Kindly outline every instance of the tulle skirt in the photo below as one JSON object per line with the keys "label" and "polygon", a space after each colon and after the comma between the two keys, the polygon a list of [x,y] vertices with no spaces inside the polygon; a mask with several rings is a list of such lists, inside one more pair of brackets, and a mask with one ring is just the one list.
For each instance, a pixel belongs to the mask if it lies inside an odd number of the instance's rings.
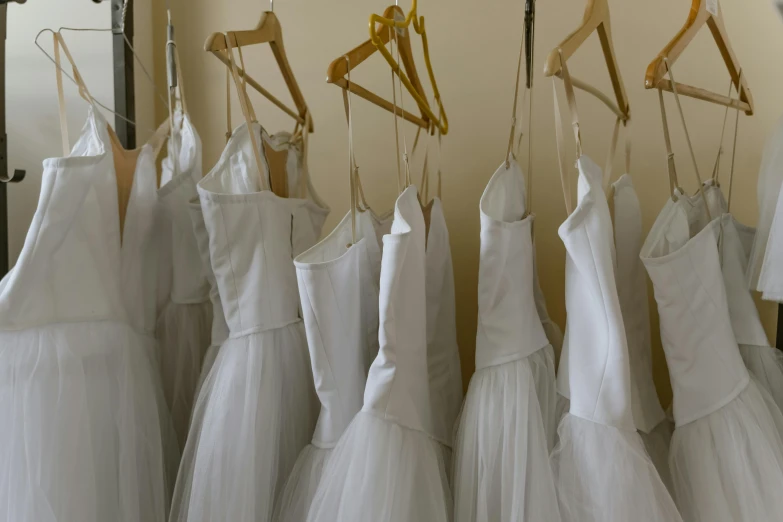
{"label": "tulle skirt", "polygon": [[320,407],[315,393],[302,323],[297,322],[287,326],[228,339],[220,348],[213,366],[202,386],[193,413],[190,432],[183,456],[172,505],[171,522],[264,522],[271,519],[275,503],[301,451],[311,439]]}
{"label": "tulle skirt", "polygon": [[554,371],[554,355],[550,346],[524,358],[478,370],[471,379],[456,437],[454,473],[453,480],[455,522],[472,522],[559,521],[557,500],[549,458],[548,439],[542,415],[542,407],[550,408],[553,418],[556,398]]}
{"label": "tulle skirt", "polygon": [[641,438],[645,448],[660,477],[670,493],[674,496],[674,491],[669,464],[670,446],[674,428],[673,422],[666,417],[650,433],[638,432]]}
{"label": "tulle skirt", "polygon": [[767,346],[758,346],[744,345],[740,344],[739,349],[746,366],[756,379],[758,384],[762,386],[772,397],[779,409],[783,410],[783,353],[779,349]]}
{"label": "tulle skirt", "polygon": [[198,398],[202,387],[215,363],[220,348],[220,344],[211,344],[206,351],[203,359],[199,377],[194,395],[194,398]]}
{"label": "tulle skirt", "polygon": [[783,516],[783,442],[780,435],[783,431],[783,416],[767,392],[752,379],[747,388],[731,402],[713,413],[675,429],[671,446],[670,464],[677,503],[687,522],[779,522]]}
{"label": "tulle skirt", "polygon": [[211,302],[187,304],[176,303],[169,301],[163,309],[157,323],[156,335],[160,344],[159,353],[160,367],[164,394],[173,420],[179,447],[184,447],[197,386],[205,353],[210,344],[212,323]]}
{"label": "tulle skirt", "polygon": [[324,467],[332,452],[332,448],[319,448],[310,444],[303,449],[285,485],[283,492],[275,509],[273,520],[277,522],[305,522],[317,488],[320,482]]}
{"label": "tulle skirt", "polygon": [[423,432],[409,429],[363,411],[358,413],[336,446],[324,469],[322,477],[307,518],[307,522],[365,522],[372,521],[395,522],[451,522],[451,498],[442,454],[438,443]]}
{"label": "tulle skirt", "polygon": [[640,436],[634,431],[625,431],[567,414],[559,426],[559,442],[552,454],[551,459],[556,484],[562,522],[682,522],[681,517],[670,494],[666,488],[646,451]]}
{"label": "tulle skirt", "polygon": [[0,511],[2,519],[15,522],[91,522],[124,521],[165,522],[168,508],[167,457],[166,450],[176,446],[170,426],[154,357],[156,341],[121,322],[102,321],[86,323],[66,323],[0,334]]}

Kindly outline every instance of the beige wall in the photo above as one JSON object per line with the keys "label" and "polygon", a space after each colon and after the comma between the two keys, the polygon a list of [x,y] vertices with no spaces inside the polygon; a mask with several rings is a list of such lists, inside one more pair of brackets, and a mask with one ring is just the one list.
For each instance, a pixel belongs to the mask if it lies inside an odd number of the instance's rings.
{"label": "beige wall", "polygon": [[[458,327],[466,384],[474,363],[479,232],[478,202],[485,184],[504,157],[508,135],[515,69],[523,17],[523,1],[420,0],[420,13],[426,16],[433,63],[452,128],[443,145],[443,200],[451,236],[457,289]],[[316,131],[311,141],[310,164],[315,185],[333,210],[325,230],[334,226],[348,208],[346,133],[340,89],[323,81],[328,63],[367,38],[367,22],[370,12],[382,12],[386,5],[380,0],[342,0],[338,2],[279,0],[274,7],[283,25],[288,56],[314,116]],[[643,74],[648,63],[684,22],[691,2],[686,0],[630,1],[611,0],[615,47],[632,107],[633,177],[642,201],[645,225],[648,229],[667,196],[666,159],[656,92],[643,90]],[[745,223],[756,222],[756,179],[764,139],[783,112],[781,50],[783,46],[783,28],[769,1],[723,0],[727,28],[756,100],[757,115],[741,118],[732,210]],[[536,240],[542,284],[554,319],[564,325],[564,250],[556,229],[565,217],[555,151],[551,81],[539,74],[547,52],[580,22],[584,0],[551,0],[539,3],[536,32],[537,72],[533,129]],[[171,0],[190,110],[204,141],[206,168],[213,164],[224,146],[225,118],[225,67],[201,49],[210,32],[253,27],[267,3],[256,0]],[[390,114],[357,98],[354,108],[356,154],[371,205],[378,210],[390,208],[396,195],[396,168],[392,118]],[[675,67],[677,80],[721,92],[727,90],[728,78],[716,47],[705,29]],[[703,176],[710,171],[717,150],[723,108],[685,99],[684,108]],[[577,94],[585,149],[599,164],[604,161],[614,118],[597,100]],[[570,63],[572,73],[610,92],[597,38],[593,37]],[[284,99],[289,100],[268,49],[247,49],[244,57],[253,76]],[[354,81],[391,98],[389,69],[378,55],[355,70]],[[673,100],[667,96],[681,180],[688,190],[696,188]],[[291,129],[291,121],[270,104],[255,97],[257,115],[268,130]],[[164,84],[164,2],[155,2],[156,77]],[[657,347],[654,360],[659,391],[666,402],[670,397],[662,352]],[[768,305],[761,307],[770,334],[774,332],[774,308]],[[409,147],[416,129],[405,124],[405,133]],[[614,168],[620,172],[623,160],[618,153]],[[234,101],[234,123],[242,119]],[[723,172],[728,172],[729,154],[724,159]]]}

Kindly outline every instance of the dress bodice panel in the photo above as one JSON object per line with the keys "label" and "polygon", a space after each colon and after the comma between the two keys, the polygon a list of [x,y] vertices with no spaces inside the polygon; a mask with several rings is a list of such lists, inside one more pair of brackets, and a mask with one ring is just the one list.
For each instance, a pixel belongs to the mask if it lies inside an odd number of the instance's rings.
{"label": "dress bodice panel", "polygon": [[612,226],[608,205],[601,186],[602,170],[585,155],[578,160],[579,174],[578,203],[575,210],[559,228],[559,234],[566,247],[566,295],[567,323],[563,354],[567,359],[571,414],[598,423],[635,431],[631,403],[630,367],[627,344],[614,273],[614,246]]}
{"label": "dress bodice panel", "polygon": [[352,236],[350,212],[330,235],[295,260],[301,302],[316,390],[321,403],[321,410],[313,437],[313,444],[319,447],[333,447],[362,405],[367,372],[378,351],[378,285],[380,274],[381,254],[371,217],[366,211],[356,215],[356,237]]}
{"label": "dress bodice panel", "polygon": [[156,209],[156,174],[152,147],[145,145],[139,155],[127,209],[123,238],[120,232],[117,183],[107,123],[97,110],[91,107],[84,127],[69,156],[45,160],[39,202],[17,263],[0,284],[0,329],[25,329],[55,323],[107,320],[122,321],[148,333],[154,328],[156,304],[156,269],[155,244],[150,235]]}
{"label": "dress bodice panel", "polygon": [[406,427],[432,434],[433,427],[428,378],[426,331],[425,255],[425,225],[415,187],[410,186],[397,199],[391,233],[384,236],[379,299],[379,353],[371,365],[365,389],[363,410]]}
{"label": "dress bodice panel", "polygon": [[616,278],[619,302],[620,302],[628,347],[631,375],[631,394],[634,419],[637,429],[645,433],[650,433],[665,417],[665,413],[660,403],[653,379],[652,362],[651,331],[647,293],[647,279],[643,264],[639,257],[642,244],[642,218],[640,204],[630,176],[626,173],[614,183],[614,235],[616,258]]}
{"label": "dress bodice panel", "polygon": [[676,202],[670,200],[659,216],[642,250],[642,259],[652,280],[660,318],[661,337],[670,373],[674,395],[673,412],[677,425],[682,425],[712,413],[735,398],[747,385],[749,378],[739,352],[730,321],[727,297],[720,264],[717,244],[721,220],[715,219],[691,238],[686,200],[681,199]]}
{"label": "dress bodice panel", "polygon": [[427,343],[427,353],[430,394],[435,425],[433,434],[437,440],[451,447],[455,422],[462,404],[463,391],[459,351],[457,342],[454,277],[449,234],[440,198],[434,198],[429,209],[429,226],[426,242],[426,269]]}
{"label": "dress bodice panel", "polygon": [[[259,173],[252,151],[252,142],[246,126],[241,126],[234,133],[216,167],[197,184],[209,240],[210,258],[227,323],[233,336],[281,327],[299,320],[299,304],[296,274],[292,258],[315,244],[329,210],[308,199],[281,198],[269,190],[262,190],[261,175],[268,176],[268,164],[261,165],[267,172]],[[267,139],[259,126],[253,125],[259,139]],[[295,171],[291,178],[304,174]]]}
{"label": "dress bodice panel", "polygon": [[525,196],[523,175],[516,161],[511,160],[507,169],[503,164],[491,178],[480,201],[481,223],[481,252],[479,272],[478,306],[479,312],[476,353],[476,368],[480,369],[528,356],[547,345],[548,341],[538,313],[534,296],[534,267],[531,231],[533,222],[533,215],[523,218],[525,211]]}
{"label": "dress bodice panel", "polygon": [[209,238],[200,202],[196,200],[190,202],[188,208],[201,264],[202,273],[209,285],[209,295],[212,311],[211,346],[220,346],[229,335],[229,329],[227,324],[215,275],[211,264],[209,246]]}
{"label": "dress bodice panel", "polygon": [[188,117],[182,116],[182,125],[174,140],[169,139],[169,153],[162,165],[164,183],[158,191],[158,196],[162,206],[167,214],[172,228],[171,238],[172,278],[171,301],[178,303],[200,303],[207,299],[209,291],[209,283],[204,275],[188,207],[191,201],[199,196],[195,187],[202,175],[201,152],[201,142]]}

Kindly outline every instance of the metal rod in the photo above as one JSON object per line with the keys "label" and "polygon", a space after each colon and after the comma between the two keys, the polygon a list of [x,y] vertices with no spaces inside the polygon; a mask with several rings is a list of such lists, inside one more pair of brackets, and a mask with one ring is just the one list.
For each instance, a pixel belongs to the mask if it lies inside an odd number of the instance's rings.
{"label": "metal rod", "polygon": [[[134,9],[131,1],[126,4],[123,0],[111,0],[111,21],[112,27],[115,31],[112,37],[114,77],[114,110],[119,116],[115,118],[115,130],[123,146],[127,149],[132,149],[136,147],[136,129],[134,125],[129,124],[127,120],[135,121],[134,57],[130,46],[126,46],[125,39],[132,43],[134,31]],[[125,20],[122,19],[125,12]]]}

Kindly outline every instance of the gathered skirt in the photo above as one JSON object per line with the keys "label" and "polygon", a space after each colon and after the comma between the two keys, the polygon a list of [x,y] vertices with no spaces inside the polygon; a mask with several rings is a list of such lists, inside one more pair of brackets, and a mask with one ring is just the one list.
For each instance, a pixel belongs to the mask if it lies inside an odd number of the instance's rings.
{"label": "gathered skirt", "polygon": [[739,344],[739,347],[741,355],[746,366],[756,379],[758,384],[762,386],[766,391],[770,393],[778,408],[783,411],[783,352],[777,348],[766,346],[756,346]]}
{"label": "gathered skirt", "polygon": [[169,416],[163,397],[155,354],[156,344],[154,339],[121,322],[97,321],[80,323],[63,323],[0,334],[0,511],[4,520],[16,522],[91,522],[124,521],[165,522],[169,503],[169,474],[178,457]]}
{"label": "gathered skirt", "polygon": [[193,412],[189,437],[185,447],[173,499],[170,522],[213,522],[219,520],[235,522],[262,522],[271,520],[275,504],[300,452],[311,440],[319,411],[319,404],[315,392],[302,322],[296,322],[281,328],[262,331],[228,339],[220,348],[214,363],[202,385]]}
{"label": "gathered skirt", "polygon": [[682,522],[681,517],[669,492],[665,486],[650,458],[638,433],[593,422],[568,413],[562,420],[558,429],[559,441],[551,457],[551,461],[556,485],[562,522]]}
{"label": "gathered skirt", "polygon": [[780,521],[783,513],[783,496],[780,489],[783,484],[783,415],[767,392],[752,378],[747,387],[731,402],[714,412],[675,429],[670,449],[670,465],[677,503],[685,520],[689,522],[767,522]]}
{"label": "gathered skirt", "polygon": [[179,446],[183,448],[187,436],[192,409],[205,353],[210,344],[212,323],[211,302],[181,304],[169,301],[164,307],[157,322],[156,335],[160,344],[159,353],[159,361],[164,394],[173,420]]}
{"label": "gathered skirt", "polygon": [[302,450],[286,483],[282,494],[277,504],[274,512],[273,521],[278,522],[305,522],[316,491],[320,482],[324,467],[332,452],[332,448],[320,448],[310,444]]}
{"label": "gathered skirt", "polygon": [[307,522],[365,522],[372,521],[395,522],[451,522],[451,499],[441,445],[423,432],[404,427],[364,411],[357,414],[336,446],[325,467],[307,518]]}
{"label": "gathered skirt", "polygon": [[550,345],[527,357],[480,369],[472,376],[457,431],[453,474],[454,510],[454,522],[509,522],[522,520],[559,522],[557,499],[549,459],[549,440],[545,422],[554,422],[556,396],[554,369],[554,355]]}

